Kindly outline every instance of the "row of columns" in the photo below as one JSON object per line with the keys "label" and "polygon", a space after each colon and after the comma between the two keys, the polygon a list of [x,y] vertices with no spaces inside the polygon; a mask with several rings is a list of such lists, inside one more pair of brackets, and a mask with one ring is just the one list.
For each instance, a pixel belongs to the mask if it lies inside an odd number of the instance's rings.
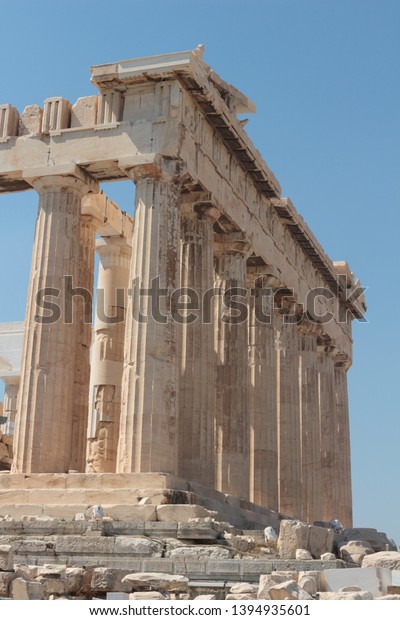
{"label": "row of columns", "polygon": [[[27,326],[22,365],[22,377],[15,436],[14,472],[50,472],[83,471],[96,472],[167,472],[283,512],[311,520],[337,517],[351,525],[351,501],[346,374],[347,366],[315,326],[285,322],[283,314],[273,308],[272,297],[268,301],[272,319],[268,324],[257,322],[255,310],[263,288],[271,284],[268,274],[257,277],[246,267],[250,249],[240,233],[215,234],[213,224],[219,213],[209,204],[180,204],[181,193],[177,175],[138,166],[126,172],[136,184],[135,226],[131,248],[121,237],[104,239],[96,246],[100,257],[99,286],[103,299],[104,317],[96,316],[89,393],[91,323],[82,319],[90,311],[84,292],[78,290],[74,321],[37,322],[37,296],[43,288],[61,291],[60,302],[65,291],[62,280],[67,273],[80,289],[93,290],[93,261],[97,221],[80,213],[80,200],[93,187],[80,175],[45,177],[32,182],[40,197],[27,310]],[[187,313],[179,325],[170,317],[170,306],[178,303],[173,293],[179,287],[196,290],[201,301],[204,293],[214,287],[214,312],[209,321],[191,321]],[[226,321],[222,300],[231,287],[255,289],[249,297],[249,318],[247,322]],[[150,309],[153,287],[161,289],[159,309],[161,320]],[[126,324],[105,317],[122,317],[126,309]],[[132,292],[118,297],[117,292],[131,287]]]}

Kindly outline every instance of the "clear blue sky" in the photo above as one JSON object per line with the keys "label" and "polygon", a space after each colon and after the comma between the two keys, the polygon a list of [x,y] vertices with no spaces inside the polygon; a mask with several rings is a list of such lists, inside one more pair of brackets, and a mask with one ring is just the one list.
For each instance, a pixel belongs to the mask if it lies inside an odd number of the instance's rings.
{"label": "clear blue sky", "polygon": [[[345,260],[367,288],[368,323],[354,325],[354,365],[349,375],[355,525],[374,527],[386,531],[400,543],[400,494],[397,486],[400,439],[399,398],[400,374],[399,369],[400,333],[396,312],[400,305],[398,270],[400,266],[399,244],[400,88],[400,2],[396,0],[249,0],[245,3],[234,0],[85,1],[51,2],[45,0],[1,3],[2,31],[0,41],[1,103],[10,103],[20,109],[51,96],[62,96],[72,101],[95,92],[90,82],[90,65],[143,56],[189,49],[205,43],[205,60],[225,79],[244,91],[258,106],[246,129],[281,183],[284,196],[290,196],[332,259]],[[23,320],[37,200],[34,193],[0,196],[0,321]],[[132,211],[131,192],[126,192],[115,184],[106,186],[110,196],[125,201],[123,208]]]}

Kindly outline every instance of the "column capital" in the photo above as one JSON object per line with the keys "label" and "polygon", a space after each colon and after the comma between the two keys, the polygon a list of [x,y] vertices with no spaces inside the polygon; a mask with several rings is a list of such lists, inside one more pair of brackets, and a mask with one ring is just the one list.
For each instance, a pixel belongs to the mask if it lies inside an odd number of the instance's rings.
{"label": "column capital", "polygon": [[[251,265],[247,264],[247,279],[248,283],[253,285],[257,282],[261,283],[261,287],[265,286],[274,290],[274,291],[284,287],[280,279],[280,275],[278,271],[274,266],[265,264],[266,265]],[[252,261],[250,257],[249,262]]]}
{"label": "column capital", "polygon": [[336,352],[336,354],[334,358],[334,364],[335,368],[341,368],[345,370],[346,371],[351,367],[352,361],[348,355],[344,353],[338,352]]}
{"label": "column capital", "polygon": [[142,157],[127,158],[123,158],[118,161],[118,167],[125,172],[128,177],[133,180],[135,184],[144,179],[152,179],[155,181],[162,181],[180,184],[184,181],[185,164],[180,159],[171,157],[166,157],[158,155],[149,156],[144,162]]}
{"label": "column capital", "polygon": [[317,342],[317,353],[327,355],[328,357],[333,359],[337,354],[338,350],[334,342],[334,340],[327,335],[323,333],[318,335]]}
{"label": "column capital", "polygon": [[97,193],[99,189],[98,183],[82,168],[74,163],[70,165],[59,165],[28,169],[23,171],[22,176],[34,189],[40,193],[59,188],[74,189],[83,195],[90,192]]}
{"label": "column capital", "polygon": [[214,253],[216,256],[231,255],[241,255],[247,257],[252,249],[243,232],[233,232],[231,233],[214,234]]}

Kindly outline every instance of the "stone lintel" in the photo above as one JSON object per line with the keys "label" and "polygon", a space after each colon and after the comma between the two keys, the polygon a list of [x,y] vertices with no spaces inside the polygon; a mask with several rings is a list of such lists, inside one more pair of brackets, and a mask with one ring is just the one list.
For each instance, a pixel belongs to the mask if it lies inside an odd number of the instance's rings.
{"label": "stone lintel", "polygon": [[103,192],[87,194],[82,200],[82,205],[81,209],[82,215],[90,215],[96,218],[100,223],[97,230],[98,234],[105,237],[119,235],[124,238],[126,243],[131,241],[133,232],[133,218],[120,209],[118,205],[107,197]]}

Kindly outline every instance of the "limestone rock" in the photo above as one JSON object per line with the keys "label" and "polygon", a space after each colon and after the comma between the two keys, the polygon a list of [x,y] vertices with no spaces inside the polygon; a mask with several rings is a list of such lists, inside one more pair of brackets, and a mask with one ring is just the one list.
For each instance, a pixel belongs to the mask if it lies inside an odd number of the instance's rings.
{"label": "limestone rock", "polygon": [[0,545],[0,571],[13,571],[13,549],[11,545]]}
{"label": "limestone rock", "polygon": [[371,528],[349,528],[343,530],[342,534],[347,542],[356,540],[365,541],[370,544],[375,552],[386,551],[387,547],[389,551],[397,551],[397,548],[393,541],[389,539],[385,533],[379,532],[375,529]]}
{"label": "limestone rock", "polygon": [[374,599],[373,595],[369,592],[365,591],[359,591],[355,592],[319,592],[319,600],[372,600]]}
{"label": "limestone rock", "polygon": [[36,135],[41,133],[41,129],[42,121],[43,110],[37,105],[28,105],[24,110],[20,118],[19,131],[19,135]]}
{"label": "limestone rock", "polygon": [[122,580],[122,584],[128,584],[133,589],[148,587],[164,590],[173,590],[182,588],[185,589],[189,581],[188,578],[181,575],[172,575],[164,573],[133,573],[125,576]]}
{"label": "limestone rock", "polygon": [[258,592],[257,593],[257,599],[264,600],[270,600],[269,592],[270,588],[278,584],[293,580],[295,582],[295,573],[285,572],[282,571],[282,574],[273,573],[266,575],[262,575],[260,576]]}
{"label": "limestone rock", "polygon": [[306,592],[311,595],[316,595],[317,591],[317,585],[315,577],[309,576],[310,575],[305,575],[303,576],[298,578],[298,583],[299,587],[303,589]]}
{"label": "limestone rock", "polygon": [[82,591],[85,569],[77,567],[67,568],[65,575],[65,590],[67,594],[77,595]]}
{"label": "limestone rock", "polygon": [[71,114],[71,128],[82,127],[89,127],[94,126],[96,122],[97,104],[97,95],[79,98],[77,101],[72,107]]}
{"label": "limestone rock", "polygon": [[269,595],[272,600],[311,600],[312,598],[307,592],[300,588],[297,582],[293,580],[289,580],[278,584],[273,585],[269,590]]}
{"label": "limestone rock", "polygon": [[374,552],[373,548],[367,542],[363,541],[350,541],[340,546],[339,550],[340,552],[340,556],[343,560],[348,562],[352,562],[361,566],[363,560],[366,555],[373,554]]}
{"label": "limestone rock", "polygon": [[321,571],[309,570],[311,571],[299,571],[298,576],[298,583],[300,583],[300,580],[305,577],[312,577],[315,581],[316,585],[316,589],[317,591],[321,591],[325,588],[322,587],[323,579],[323,572]]}
{"label": "limestone rock", "polygon": [[204,594],[202,595],[195,596],[193,600],[217,600],[216,596],[212,594]]}
{"label": "limestone rock", "polygon": [[[244,582],[240,583],[237,583],[233,585],[230,589],[230,594],[251,594],[255,595],[257,593],[258,587],[257,585]],[[255,598],[255,596],[252,597]]]}
{"label": "limestone rock", "polygon": [[49,577],[39,576],[36,581],[42,584],[43,588],[44,597],[47,598],[52,595],[61,596],[65,594],[65,581],[59,577]]}
{"label": "limestone rock", "polygon": [[292,559],[296,558],[296,550],[301,549],[308,550],[313,558],[319,558],[323,553],[332,551],[334,534],[333,531],[327,528],[309,525],[297,520],[282,520],[280,527],[280,531],[277,545],[279,554],[282,559]]}
{"label": "limestone rock", "polygon": [[28,581],[21,578],[17,578],[11,582],[11,595],[14,600],[43,600],[44,596],[44,589],[42,583],[35,581]]}
{"label": "limestone rock", "polygon": [[129,600],[166,600],[168,597],[157,591],[154,591],[150,592],[138,592],[130,593],[129,596]]}
{"label": "limestone rock", "polygon": [[295,554],[296,560],[312,560],[312,557],[309,551],[304,549],[297,549]]}
{"label": "limestone rock", "polygon": [[336,560],[336,557],[334,553],[328,552],[327,553],[323,553],[321,556],[321,560],[326,561],[332,561]]}
{"label": "limestone rock", "polygon": [[376,597],[375,601],[376,600],[400,600],[400,594],[390,594],[379,597]]}
{"label": "limestone rock", "polygon": [[93,570],[91,584],[91,588],[92,592],[111,591],[114,589],[115,579],[115,575],[114,571],[102,567],[98,567]]}
{"label": "limestone rock", "polygon": [[374,554],[365,556],[362,562],[362,567],[381,567],[388,568],[392,570],[400,570],[400,552],[394,551],[382,551]]}
{"label": "limestone rock", "polygon": [[227,595],[225,600],[254,600],[254,594],[248,593],[231,593]]}
{"label": "limestone rock", "polygon": [[2,571],[4,572],[0,572],[0,597],[8,597],[9,595],[9,584],[10,584],[12,580],[16,578],[16,574],[13,572]]}

